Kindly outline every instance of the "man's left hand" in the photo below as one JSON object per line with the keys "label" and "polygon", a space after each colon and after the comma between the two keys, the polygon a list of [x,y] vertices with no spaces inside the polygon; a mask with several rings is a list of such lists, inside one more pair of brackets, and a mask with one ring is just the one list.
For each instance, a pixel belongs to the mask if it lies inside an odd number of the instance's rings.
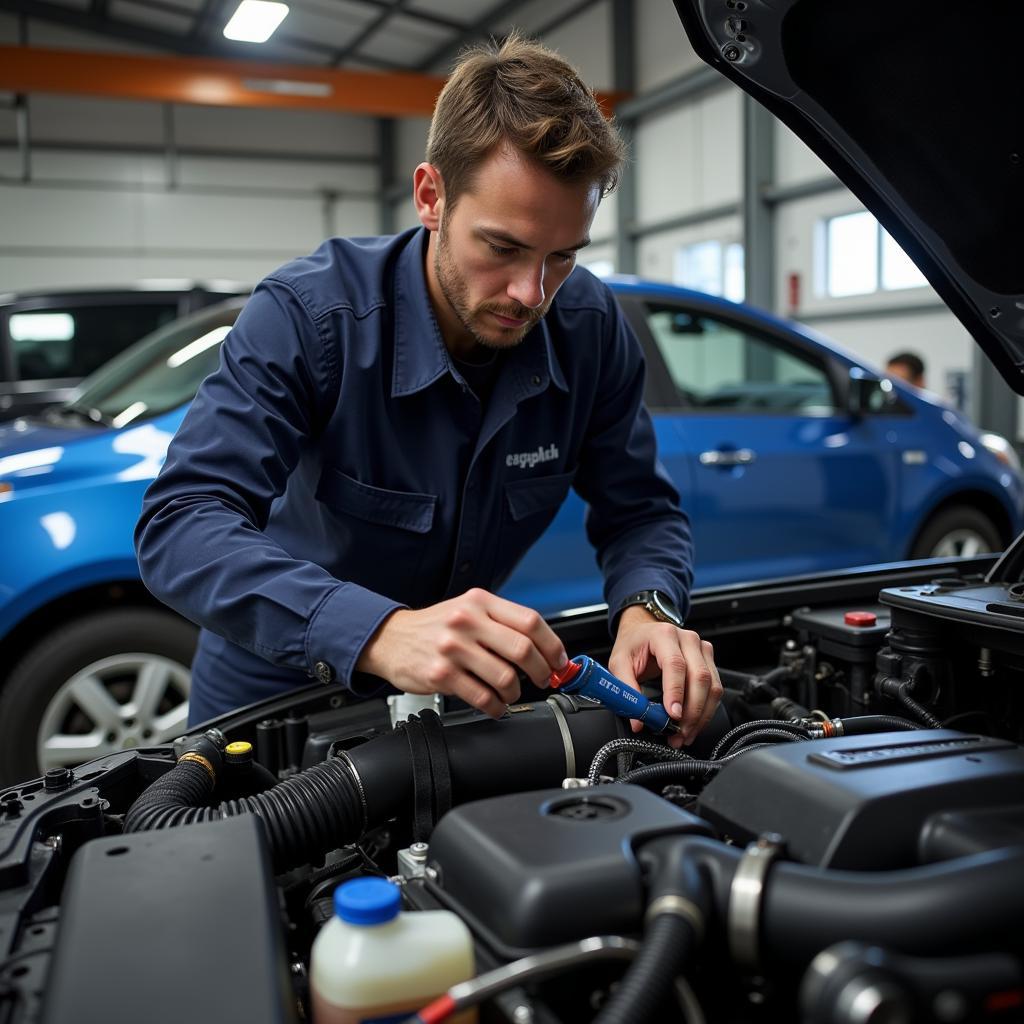
{"label": "man's left hand", "polygon": [[[710,720],[721,699],[722,689],[711,643],[700,639],[697,633],[654,618],[641,607],[628,607],[622,613],[608,665],[610,672],[639,691],[641,682],[661,673],[664,706],[671,718],[679,724],[681,733],[670,735],[668,743],[675,748],[691,743]],[[639,722],[632,721],[633,732],[643,729]]]}

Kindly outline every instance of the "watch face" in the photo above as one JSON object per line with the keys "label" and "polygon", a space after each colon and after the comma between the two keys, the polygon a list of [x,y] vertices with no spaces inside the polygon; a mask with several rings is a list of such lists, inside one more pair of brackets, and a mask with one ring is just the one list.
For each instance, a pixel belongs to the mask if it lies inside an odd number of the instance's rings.
{"label": "watch face", "polygon": [[681,616],[675,605],[667,598],[659,592],[655,591],[649,595],[649,610],[655,615],[678,626],[683,622]]}

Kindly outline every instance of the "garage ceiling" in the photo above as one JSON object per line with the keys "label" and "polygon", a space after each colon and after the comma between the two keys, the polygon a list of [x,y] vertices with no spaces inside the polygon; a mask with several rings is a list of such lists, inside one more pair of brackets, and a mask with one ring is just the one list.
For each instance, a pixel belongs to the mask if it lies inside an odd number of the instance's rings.
{"label": "garage ceiling", "polygon": [[533,34],[544,35],[595,4],[596,0],[504,0],[483,4],[475,0],[288,0],[291,10],[285,22],[268,43],[258,45],[228,41],[221,31],[237,5],[237,0],[0,0],[0,11],[89,32],[101,37],[171,54],[307,64],[318,68],[387,71],[441,71],[462,46],[488,34],[504,31],[514,23],[522,24]]}

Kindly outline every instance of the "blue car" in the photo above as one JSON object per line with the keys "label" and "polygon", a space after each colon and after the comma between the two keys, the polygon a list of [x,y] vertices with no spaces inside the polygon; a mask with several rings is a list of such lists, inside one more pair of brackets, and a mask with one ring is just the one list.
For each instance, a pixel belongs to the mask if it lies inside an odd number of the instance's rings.
{"label": "blue car", "polygon": [[[1024,488],[1012,448],[998,436],[983,435],[939,400],[877,373],[823,338],[759,311],[696,292],[632,279],[609,280],[640,339],[648,360],[647,400],[654,415],[661,454],[692,519],[697,549],[697,585],[702,587],[912,558],[999,551],[1023,526]],[[131,538],[144,490],[163,462],[166,448],[200,382],[217,364],[218,348],[245,301],[237,298],[166,326],[112,360],[85,382],[76,400],[45,414],[0,426],[0,653],[8,669],[0,686],[0,783],[119,749],[167,740],[184,731],[195,628],[150,598],[139,579]],[[582,529],[583,503],[573,494],[501,592],[544,613],[600,603],[601,581]]]}

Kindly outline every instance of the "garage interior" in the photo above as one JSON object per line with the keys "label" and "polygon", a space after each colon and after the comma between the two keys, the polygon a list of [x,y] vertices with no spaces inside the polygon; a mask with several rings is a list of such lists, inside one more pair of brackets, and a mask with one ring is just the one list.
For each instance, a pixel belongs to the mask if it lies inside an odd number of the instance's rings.
{"label": "garage interior", "polygon": [[[19,596],[33,611],[0,619],[0,1018],[6,1024],[88,1021],[423,1024],[649,1024],[933,1024],[1024,1020],[1024,690],[1024,546],[991,501],[1007,550],[931,551],[935,537],[960,530],[964,497],[948,498],[899,560],[714,580],[695,591],[682,626],[712,644],[726,696],[703,737],[672,750],[673,725],[652,677],[634,692],[607,672],[614,642],[606,606],[582,599],[542,608],[572,661],[536,686],[521,671],[522,697],[493,718],[442,695],[351,695],[331,662],[310,659],[309,683],[198,725],[188,720],[188,666],[198,631],[148,594],[136,570],[60,590],[61,569]],[[216,367],[216,354],[253,285],[329,238],[393,235],[419,224],[411,190],[438,92],[463,48],[516,31],[541,41],[578,66],[629,144],[628,166],[617,189],[601,203],[580,264],[612,285],[631,326],[660,315],[667,335],[711,335],[721,299],[755,307],[737,316],[755,341],[796,321],[835,346],[843,403],[800,406],[809,421],[921,410],[894,402],[885,363],[897,351],[924,356],[926,404],[966,464],[984,454],[963,430],[991,431],[1024,454],[1023,402],[890,234],[800,138],[693,50],[671,0],[295,0],[263,44],[227,38],[237,0],[0,0],[0,311],[26,293],[162,288],[202,327],[156,350],[160,367]],[[102,387],[48,425],[123,431],[113,450],[136,459],[134,485],[156,478],[176,424],[146,425],[190,402],[199,374],[158,408],[159,383],[115,416]],[[23,419],[1,424],[0,510],[9,510],[62,459],[64,440],[30,452]],[[804,482],[838,510],[822,529],[839,537],[890,485],[840,464]],[[48,555],[72,549],[103,505],[85,493],[30,517]],[[688,314],[659,307],[642,288],[665,284],[705,293]],[[698,461],[738,480],[758,453],[712,448]],[[1019,459],[1009,451],[989,474],[1024,513]],[[511,450],[503,466],[532,468],[558,456],[556,446]],[[29,579],[37,548],[7,538],[9,564]],[[766,515],[748,489],[748,537],[730,523],[737,553]],[[730,19],[769,0],[707,0]],[[914,449],[895,458],[909,472],[946,454]],[[715,493],[702,506],[708,523],[726,520]],[[91,482],[88,452],[71,470]],[[821,443],[843,450],[845,426]]]}

